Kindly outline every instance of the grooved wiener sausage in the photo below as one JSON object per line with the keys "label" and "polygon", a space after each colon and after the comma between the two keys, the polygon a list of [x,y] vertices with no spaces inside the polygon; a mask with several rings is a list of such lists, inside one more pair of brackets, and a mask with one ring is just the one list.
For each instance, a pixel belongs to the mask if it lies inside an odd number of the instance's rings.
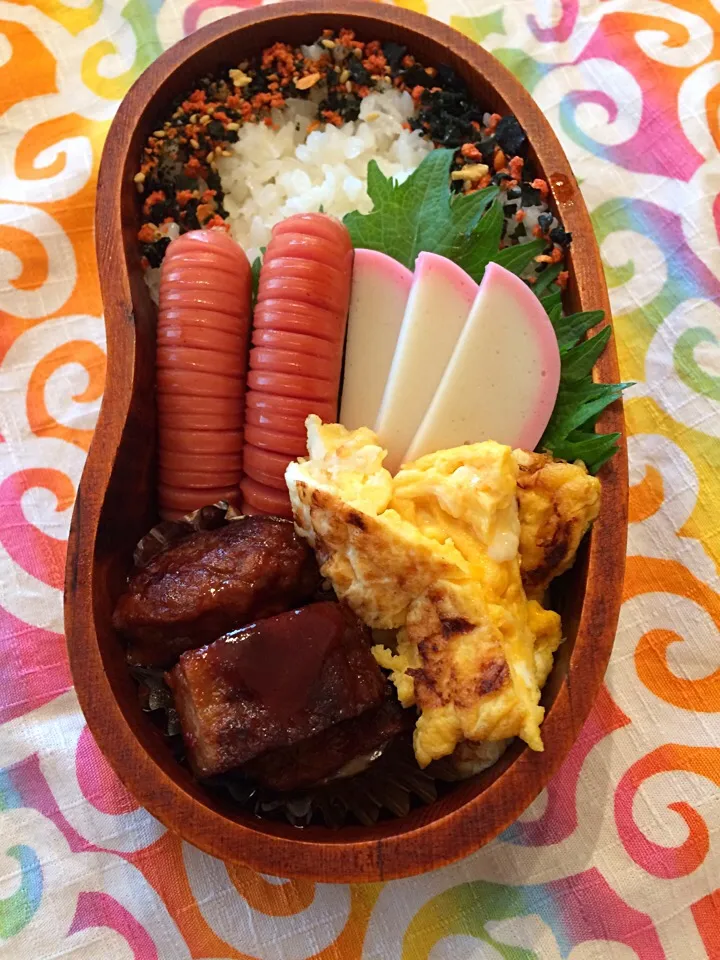
{"label": "grooved wiener sausage", "polygon": [[220,499],[237,502],[242,466],[244,399],[250,326],[251,270],[243,250],[224,232],[199,230],[184,234],[169,245],[162,267],[159,297],[156,370],[158,425],[158,495],[161,517],[172,519]]}
{"label": "grooved wiener sausage", "polygon": [[339,221],[323,214],[300,214],[275,225],[260,274],[247,382],[244,463],[245,477],[242,482],[243,510],[291,516],[284,475],[288,462],[306,451],[305,420],[313,412],[326,421],[335,420],[351,282],[352,246],[347,230]]}

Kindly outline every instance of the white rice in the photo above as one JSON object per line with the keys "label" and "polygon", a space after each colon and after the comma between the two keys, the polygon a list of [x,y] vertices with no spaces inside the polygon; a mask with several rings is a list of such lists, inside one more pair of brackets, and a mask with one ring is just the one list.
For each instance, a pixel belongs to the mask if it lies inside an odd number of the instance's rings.
{"label": "white rice", "polygon": [[410,94],[390,88],[384,91],[371,93],[362,100],[359,120],[347,122],[339,128],[329,124],[308,134],[307,129],[317,110],[316,102],[290,98],[284,111],[273,111],[274,128],[264,124],[248,123],[241,128],[238,141],[232,147],[232,156],[220,158],[217,163],[232,235],[244,248],[251,262],[269,241],[272,225],[296,213],[322,210],[339,218],[354,209],[367,214],[373,207],[367,193],[367,168],[370,160],[375,159],[383,173],[401,182],[409,176],[433,147],[418,131],[410,131],[402,126],[415,111]]}

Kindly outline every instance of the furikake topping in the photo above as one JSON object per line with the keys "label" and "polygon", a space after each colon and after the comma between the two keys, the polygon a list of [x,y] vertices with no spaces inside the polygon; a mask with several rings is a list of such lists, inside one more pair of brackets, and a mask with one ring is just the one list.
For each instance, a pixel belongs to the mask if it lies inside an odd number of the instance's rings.
{"label": "furikake topping", "polygon": [[[280,41],[263,51],[260,57],[223,70],[200,81],[196,89],[173,104],[170,118],[148,138],[135,182],[142,197],[142,226],[138,234],[145,266],[158,267],[171,238],[190,229],[226,226],[227,218],[216,158],[231,155],[230,147],[237,139],[241,125],[250,121],[275,126],[273,111],[285,107],[287,97],[310,99],[317,104],[317,114],[308,132],[327,122],[338,126],[358,118],[363,97],[390,86],[409,92],[417,108],[407,127],[419,130],[437,146],[449,147],[457,151],[450,184],[455,192],[472,193],[494,183],[506,196],[503,241],[506,246],[530,235],[547,240],[547,246],[537,260],[539,272],[564,259],[564,251],[571,239],[549,212],[536,215],[528,230],[525,209],[539,207],[548,197],[548,183],[526,171],[526,135],[515,117],[485,111],[474,101],[462,79],[449,66],[425,67],[401,44],[359,41],[352,30],[324,30],[312,47],[293,47]],[[564,288],[568,273],[560,270],[556,282]]]}

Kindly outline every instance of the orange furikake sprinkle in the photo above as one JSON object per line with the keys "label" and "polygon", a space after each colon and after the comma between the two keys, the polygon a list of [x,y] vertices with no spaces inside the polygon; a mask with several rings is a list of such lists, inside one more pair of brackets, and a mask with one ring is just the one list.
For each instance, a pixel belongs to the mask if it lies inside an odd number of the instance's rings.
{"label": "orange furikake sprinkle", "polygon": [[482,160],[482,155],[478,148],[472,143],[464,143],[461,148],[461,155],[466,159],[477,162]]}
{"label": "orange furikake sprinkle", "polygon": [[371,74],[382,74],[387,63],[386,57],[381,53],[374,53],[366,57],[362,62],[364,67]]}
{"label": "orange furikake sprinkle", "polygon": [[344,121],[338,112],[329,110],[323,110],[321,113],[322,117],[329,123],[337,127],[341,127]]}
{"label": "orange furikake sprinkle", "polygon": [[561,271],[558,275],[557,279],[557,283],[561,290],[566,289],[568,281],[569,275],[569,271]]}
{"label": "orange furikake sprinkle", "polygon": [[355,40],[355,32],[349,29],[341,29],[338,35],[338,43],[344,47],[354,49],[362,49],[364,45],[361,41]]}
{"label": "orange furikake sprinkle", "polygon": [[525,219],[526,215],[526,211],[520,209],[515,213],[514,218],[517,222],[521,222]]}
{"label": "orange furikake sprinkle", "polygon": [[215,214],[215,207],[214,203],[200,203],[197,208],[197,218],[200,224],[203,225]]}
{"label": "orange furikake sprinkle", "polygon": [[263,51],[261,62],[263,70],[268,70],[273,67],[279,75],[286,76],[290,75],[294,72],[295,64],[295,56],[292,49],[288,44],[277,42],[272,46]]}
{"label": "orange furikake sprinkle", "polygon": [[535,178],[530,185],[531,187],[540,191],[543,200],[547,198],[549,191],[548,185],[546,181],[539,178]]}
{"label": "orange furikake sprinkle", "polygon": [[142,243],[150,243],[154,242],[159,234],[157,226],[151,222],[143,224],[138,233],[138,240]]}
{"label": "orange furikake sprinkle", "polygon": [[151,210],[154,205],[158,203],[166,200],[165,192],[161,190],[150,192],[143,204],[143,213],[147,216],[151,215]]}
{"label": "orange furikake sprinkle", "polygon": [[498,124],[501,119],[501,114],[493,113],[490,117],[486,130],[488,134],[492,134],[496,129]]}
{"label": "orange furikake sprinkle", "polygon": [[524,165],[524,158],[517,156],[511,158],[508,166],[510,175],[515,180],[521,180],[522,172]]}
{"label": "orange furikake sprinkle", "polygon": [[184,172],[186,176],[196,178],[200,177],[204,171],[203,165],[197,157],[191,157],[184,166]]}

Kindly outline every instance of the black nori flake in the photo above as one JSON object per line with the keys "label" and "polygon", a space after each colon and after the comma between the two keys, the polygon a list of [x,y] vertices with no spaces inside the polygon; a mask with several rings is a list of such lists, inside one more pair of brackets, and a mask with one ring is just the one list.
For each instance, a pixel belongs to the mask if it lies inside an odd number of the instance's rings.
{"label": "black nori flake", "polygon": [[563,230],[562,227],[559,226],[550,231],[550,239],[559,245],[565,247],[569,246],[572,240],[572,234]]}
{"label": "black nori flake", "polygon": [[508,115],[501,118],[495,130],[495,138],[506,154],[513,155],[519,154],[526,142],[526,134],[517,120],[513,115]]}
{"label": "black nori flake", "polygon": [[368,85],[370,82],[370,75],[357,57],[351,55],[345,62],[352,81],[359,85]]}
{"label": "black nori flake", "polygon": [[163,200],[156,203],[151,206],[149,212],[149,220],[152,222],[159,223],[172,213],[172,208],[170,204],[167,200]]}
{"label": "black nori flake", "polygon": [[538,224],[543,232],[547,232],[552,224],[553,217],[553,213],[543,213],[538,216]]}
{"label": "black nori flake", "polygon": [[512,179],[511,175],[504,172],[500,172],[493,175],[492,181],[495,185],[499,185],[503,181]]}
{"label": "black nori flake", "polygon": [[199,199],[192,198],[187,203],[185,210],[185,226],[187,230],[199,229],[200,225],[197,215],[197,210],[199,203]]}
{"label": "black nori flake", "polygon": [[482,139],[475,144],[482,155],[484,161],[492,160],[496,145],[496,141],[493,136],[483,137]]}
{"label": "black nori flake", "polygon": [[218,171],[211,168],[208,172],[206,178],[205,178],[209,189],[215,190],[218,196],[220,195],[222,189],[221,185],[221,181]]}
{"label": "black nori flake", "polygon": [[538,206],[541,202],[541,194],[538,189],[531,187],[529,183],[523,182],[521,185],[521,190],[523,206]]}
{"label": "black nori flake", "polygon": [[403,73],[401,75],[407,86],[411,89],[416,86],[421,86],[427,88],[436,86],[435,78],[430,75],[424,68],[416,64],[411,67]]}
{"label": "black nori flake", "polygon": [[327,110],[338,113],[344,121],[356,120],[359,116],[361,103],[361,99],[355,93],[340,93],[337,91],[330,91],[327,97],[320,104],[320,111]]}
{"label": "black nori flake", "polygon": [[171,241],[169,237],[164,237],[154,242],[147,244],[141,244],[141,252],[143,256],[147,258],[148,262],[151,267],[159,267],[164,257],[165,252]]}
{"label": "black nori flake", "polygon": [[[176,175],[175,180],[176,188],[178,191],[191,190],[195,189],[197,185],[197,181],[194,179],[181,172]],[[218,181],[219,183],[219,176]]]}
{"label": "black nori flake", "polygon": [[441,87],[447,91],[458,91],[466,94],[466,88],[464,82],[460,79],[452,68],[442,63],[437,69],[437,72],[434,85]]}
{"label": "black nori flake", "polygon": [[382,50],[388,64],[393,70],[397,70],[400,66],[402,58],[406,55],[408,47],[389,41],[382,45]]}
{"label": "black nori flake", "polygon": [[507,194],[508,199],[518,199],[522,197],[522,192],[521,188],[516,186],[508,189]]}
{"label": "black nori flake", "polygon": [[221,121],[217,120],[213,120],[206,126],[207,135],[216,140],[221,141],[225,139],[226,131]]}

